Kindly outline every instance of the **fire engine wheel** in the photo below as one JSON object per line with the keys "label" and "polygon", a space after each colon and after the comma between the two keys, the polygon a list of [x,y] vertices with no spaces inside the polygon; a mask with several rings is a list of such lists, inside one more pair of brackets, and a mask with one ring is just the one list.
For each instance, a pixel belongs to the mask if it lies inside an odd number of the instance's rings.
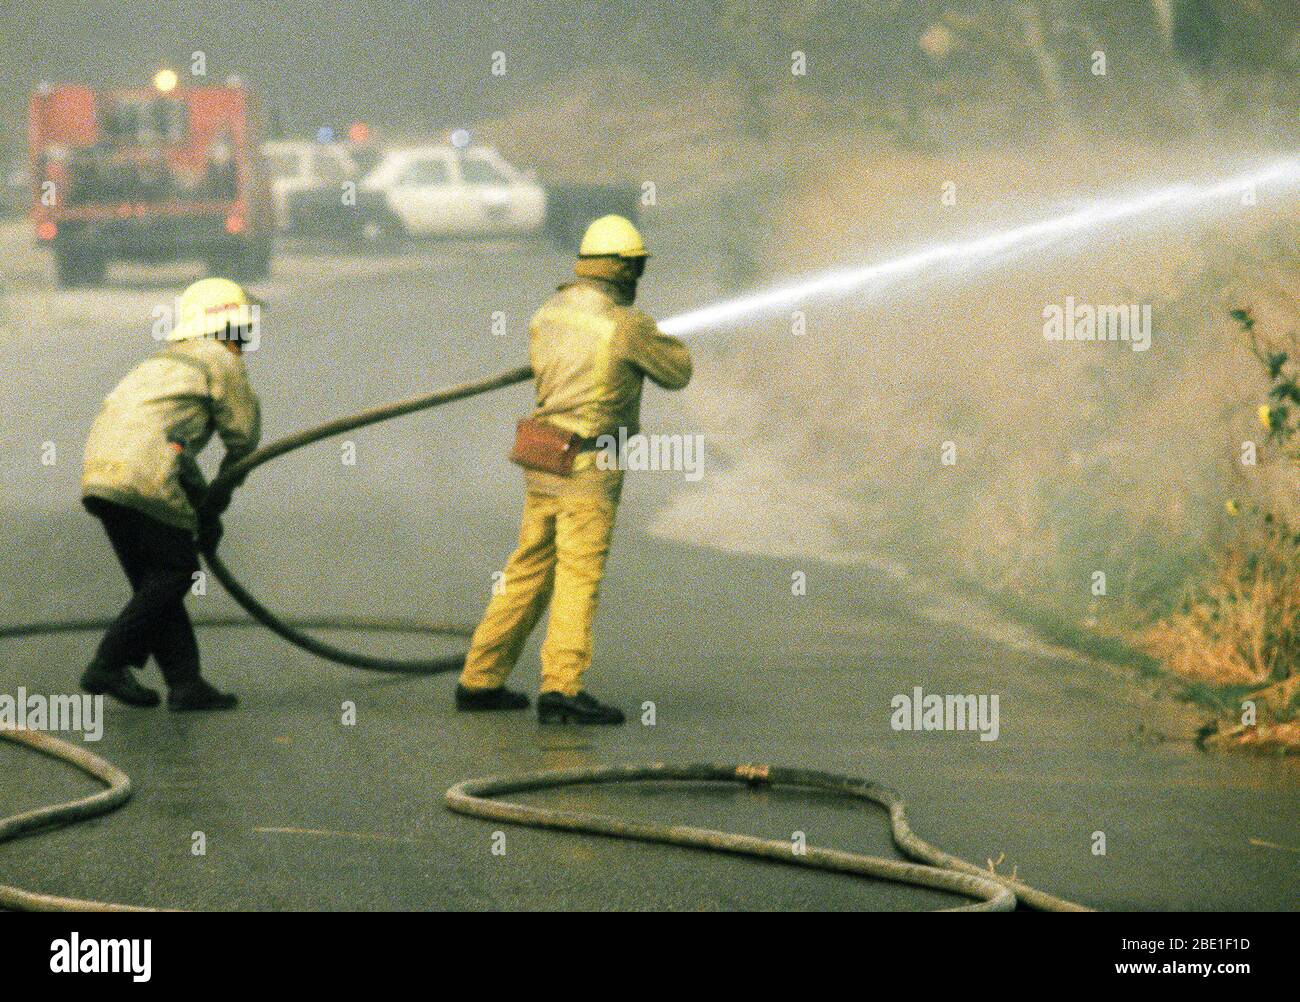
{"label": "fire engine wheel", "polygon": [[102,252],[89,248],[69,244],[56,247],[54,253],[58,287],[63,288],[77,288],[97,285],[103,282],[108,262]]}

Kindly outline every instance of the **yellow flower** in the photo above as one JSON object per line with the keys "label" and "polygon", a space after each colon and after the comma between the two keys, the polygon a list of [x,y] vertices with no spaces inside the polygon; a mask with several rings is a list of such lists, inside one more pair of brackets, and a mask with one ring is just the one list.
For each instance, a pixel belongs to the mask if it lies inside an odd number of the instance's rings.
{"label": "yellow flower", "polygon": [[1225,509],[1228,515],[1236,518],[1240,513],[1240,509],[1236,500],[1234,499],[1228,499],[1225,503]]}
{"label": "yellow flower", "polygon": [[1259,423],[1265,428],[1271,430],[1272,426],[1271,410],[1268,405],[1263,404],[1258,407],[1257,412]]}

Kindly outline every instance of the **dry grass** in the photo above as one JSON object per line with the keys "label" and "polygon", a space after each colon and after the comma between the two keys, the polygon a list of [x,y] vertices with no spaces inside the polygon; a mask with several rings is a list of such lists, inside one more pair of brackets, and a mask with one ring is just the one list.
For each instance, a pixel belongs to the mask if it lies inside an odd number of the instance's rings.
{"label": "dry grass", "polygon": [[1283,682],[1300,673],[1300,535],[1276,517],[1256,515],[1247,519],[1223,553],[1209,581],[1192,587],[1181,609],[1149,627],[1143,638],[1145,649],[1182,678],[1218,686],[1260,686]]}
{"label": "dry grass", "polygon": [[[1300,752],[1300,614],[1300,532],[1283,512],[1293,510],[1294,495],[1279,497],[1263,490],[1268,480],[1243,476],[1241,486],[1255,496],[1209,576],[1189,589],[1180,608],[1153,624],[1141,637],[1145,649],[1193,686],[1188,691],[1225,714],[1207,742],[1222,747],[1241,747],[1259,751]],[[1287,295],[1295,276],[1267,267],[1257,269],[1252,307],[1233,311],[1272,385],[1260,414],[1270,447],[1267,466],[1272,467],[1272,484],[1293,483],[1300,466],[1300,419],[1295,406],[1300,400],[1296,382],[1300,337],[1293,329],[1294,303]],[[1245,703],[1254,705],[1258,718],[1235,720]],[[1229,501],[1228,511],[1241,511],[1241,502]]]}

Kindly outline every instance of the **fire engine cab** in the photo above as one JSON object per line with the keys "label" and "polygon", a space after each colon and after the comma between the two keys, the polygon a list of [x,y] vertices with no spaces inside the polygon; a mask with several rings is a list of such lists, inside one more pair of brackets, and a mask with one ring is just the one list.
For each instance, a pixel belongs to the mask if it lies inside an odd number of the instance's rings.
{"label": "fire engine cab", "polygon": [[29,140],[34,194],[33,219],[38,242],[52,248],[60,286],[70,287],[100,284],[111,259],[154,261],[200,258],[213,273],[241,281],[255,281],[269,274],[274,223],[269,179],[260,157],[261,142],[255,104],[249,91],[233,80],[222,86],[181,87],[174,71],[163,70],[150,88],[100,90],[78,85],[44,85],[31,97]]}

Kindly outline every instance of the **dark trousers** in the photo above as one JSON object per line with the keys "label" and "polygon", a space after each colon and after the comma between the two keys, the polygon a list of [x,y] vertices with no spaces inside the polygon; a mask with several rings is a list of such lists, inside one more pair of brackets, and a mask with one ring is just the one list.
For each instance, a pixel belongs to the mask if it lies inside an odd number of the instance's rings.
{"label": "dark trousers", "polygon": [[195,540],[189,531],[166,524],[131,508],[93,497],[85,499],[86,508],[100,519],[133,590],[132,597],[102,638],[95,657],[107,668],[142,667],[152,653],[170,689],[199,677],[199,656],[195,635],[183,602],[199,564]]}

